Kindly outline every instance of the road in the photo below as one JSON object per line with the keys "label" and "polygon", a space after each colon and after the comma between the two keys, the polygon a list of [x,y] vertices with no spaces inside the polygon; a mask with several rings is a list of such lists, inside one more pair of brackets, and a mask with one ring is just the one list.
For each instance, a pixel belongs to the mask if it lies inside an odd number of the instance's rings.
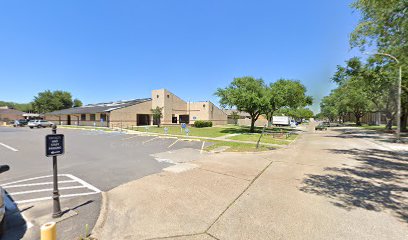
{"label": "road", "polygon": [[[199,142],[177,141],[173,139],[159,138],[148,136],[127,135],[115,132],[73,130],[75,129],[58,129],[58,133],[65,134],[65,155],[58,157],[59,184],[62,203],[62,207],[73,209],[81,217],[70,217],[57,226],[62,229],[62,239],[75,237],[84,229],[86,223],[92,228],[99,214],[101,197],[99,191],[106,191],[125,183],[158,172],[173,164],[156,158],[151,155],[186,149],[200,149],[203,145]],[[52,158],[45,157],[45,135],[51,133],[51,129],[8,128],[0,126],[0,164],[10,164],[10,171],[0,175],[0,183],[8,192],[13,200],[17,203],[20,210],[26,210],[22,213],[29,225],[21,228],[22,219],[9,221],[9,228],[18,229],[7,239],[14,239],[16,233],[19,237],[24,235],[24,239],[38,239],[38,227],[41,217],[49,216],[51,210],[52,176]],[[10,218],[16,218],[15,214],[10,214]]]}

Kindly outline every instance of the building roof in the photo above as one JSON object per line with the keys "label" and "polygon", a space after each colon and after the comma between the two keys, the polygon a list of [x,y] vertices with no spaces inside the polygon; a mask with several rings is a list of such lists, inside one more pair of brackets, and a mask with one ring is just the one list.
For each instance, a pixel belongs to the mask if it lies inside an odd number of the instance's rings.
{"label": "building roof", "polygon": [[86,105],[81,107],[77,107],[66,109],[46,113],[46,115],[53,115],[74,114],[90,114],[108,112],[141,103],[153,100],[150,98],[144,98],[142,99],[124,100],[115,102],[111,102],[92,104]]}
{"label": "building roof", "polygon": [[0,108],[0,114],[10,114],[21,115],[25,113],[19,110],[8,108]]}

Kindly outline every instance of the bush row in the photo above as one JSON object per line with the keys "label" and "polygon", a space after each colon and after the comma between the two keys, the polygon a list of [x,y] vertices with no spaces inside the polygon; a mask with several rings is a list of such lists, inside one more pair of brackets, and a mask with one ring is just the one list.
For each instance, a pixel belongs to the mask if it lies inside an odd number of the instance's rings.
{"label": "bush row", "polygon": [[194,122],[194,127],[200,128],[207,127],[212,127],[212,125],[213,125],[211,121],[208,121],[198,120]]}

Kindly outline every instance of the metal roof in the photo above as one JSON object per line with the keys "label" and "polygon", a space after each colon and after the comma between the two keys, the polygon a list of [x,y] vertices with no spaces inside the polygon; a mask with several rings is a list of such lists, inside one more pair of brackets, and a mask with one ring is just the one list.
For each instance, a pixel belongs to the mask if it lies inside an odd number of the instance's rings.
{"label": "metal roof", "polygon": [[90,114],[108,112],[141,103],[153,100],[150,98],[144,98],[142,99],[125,100],[114,102],[101,103],[95,104],[91,104],[80,107],[77,107],[66,109],[46,113],[46,115],[54,115],[75,114]]}
{"label": "metal roof", "polygon": [[21,115],[25,113],[19,110],[8,108],[1,108],[0,110],[0,114],[12,114]]}

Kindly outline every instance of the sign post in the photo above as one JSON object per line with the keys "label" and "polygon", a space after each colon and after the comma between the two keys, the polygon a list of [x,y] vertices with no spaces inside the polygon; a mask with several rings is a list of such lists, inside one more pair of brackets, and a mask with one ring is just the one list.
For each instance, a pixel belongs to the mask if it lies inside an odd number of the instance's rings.
{"label": "sign post", "polygon": [[58,179],[57,160],[57,156],[65,154],[64,153],[64,135],[62,134],[57,134],[57,126],[53,124],[52,130],[52,134],[46,135],[46,154],[47,158],[52,156],[53,160],[53,212],[52,216],[53,218],[57,218],[62,216],[62,213],[60,203],[58,185]]}

